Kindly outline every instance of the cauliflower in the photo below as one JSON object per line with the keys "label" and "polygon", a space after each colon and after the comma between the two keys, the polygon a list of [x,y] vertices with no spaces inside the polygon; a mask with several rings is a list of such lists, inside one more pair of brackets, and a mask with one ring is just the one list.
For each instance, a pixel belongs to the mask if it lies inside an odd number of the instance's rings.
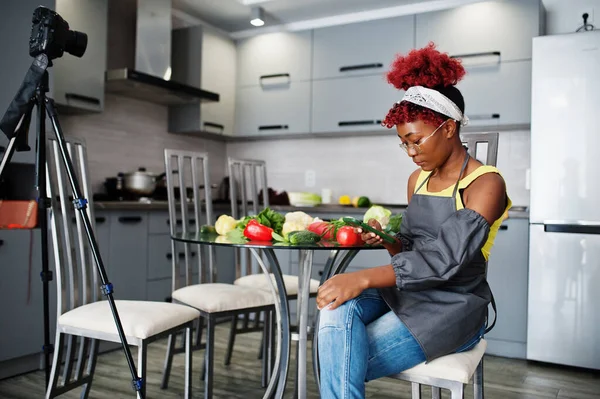
{"label": "cauliflower", "polygon": [[288,212],[285,216],[285,221],[283,225],[282,232],[283,237],[287,238],[287,234],[293,231],[301,231],[306,230],[309,225],[314,221],[314,218],[307,214],[301,211],[297,211],[295,212]]}
{"label": "cauliflower", "polygon": [[232,217],[227,215],[221,215],[217,220],[215,224],[215,228],[216,232],[220,235],[225,235],[236,228],[238,221]]}

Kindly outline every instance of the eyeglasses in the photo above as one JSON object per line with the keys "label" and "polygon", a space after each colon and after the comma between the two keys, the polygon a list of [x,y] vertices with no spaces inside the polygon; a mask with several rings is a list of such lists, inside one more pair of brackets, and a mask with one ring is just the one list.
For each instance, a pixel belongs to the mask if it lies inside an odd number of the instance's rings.
{"label": "eyeglasses", "polygon": [[417,154],[421,154],[422,150],[420,146],[422,145],[440,129],[448,120],[446,120],[441,124],[429,135],[424,138],[419,140],[419,143],[412,143],[410,142],[406,143],[400,142],[399,145],[406,153],[410,155],[409,152],[410,148],[414,148],[417,153]]}

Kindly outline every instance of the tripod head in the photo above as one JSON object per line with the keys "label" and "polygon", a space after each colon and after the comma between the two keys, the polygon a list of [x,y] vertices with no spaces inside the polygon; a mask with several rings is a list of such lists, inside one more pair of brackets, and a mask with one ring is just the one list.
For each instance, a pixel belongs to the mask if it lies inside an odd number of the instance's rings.
{"label": "tripod head", "polygon": [[83,57],[87,47],[87,35],[81,32],[70,30],[69,25],[59,14],[47,8],[40,6],[34,10],[32,18],[32,28],[29,43],[29,53],[34,59],[19,89],[0,122],[0,128],[9,139],[17,136],[16,151],[29,151],[27,136],[36,95],[44,96],[48,91],[48,74],[47,69],[52,66],[52,60],[61,57],[66,52],[78,57]]}

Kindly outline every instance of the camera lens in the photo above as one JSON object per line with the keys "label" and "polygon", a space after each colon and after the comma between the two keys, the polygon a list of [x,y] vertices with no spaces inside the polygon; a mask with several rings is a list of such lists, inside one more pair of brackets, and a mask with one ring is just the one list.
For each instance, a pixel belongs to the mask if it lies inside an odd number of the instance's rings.
{"label": "camera lens", "polygon": [[82,57],[86,51],[88,38],[87,34],[80,32],[72,30],[68,32],[64,50],[70,54],[77,57]]}

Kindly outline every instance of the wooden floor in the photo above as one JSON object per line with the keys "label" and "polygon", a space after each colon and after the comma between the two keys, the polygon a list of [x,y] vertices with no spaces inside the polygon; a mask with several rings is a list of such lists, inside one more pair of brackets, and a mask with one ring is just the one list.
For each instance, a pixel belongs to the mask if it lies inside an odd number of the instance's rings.
{"label": "wooden floor", "polygon": [[[535,399],[542,398],[585,399],[600,398],[600,372],[594,372],[562,368],[518,360],[486,356],[484,373],[486,399]],[[217,327],[216,334],[217,343],[215,363],[215,398],[262,398],[264,390],[260,387],[260,362],[257,358],[260,333],[238,335],[231,366],[226,367],[222,364],[228,335],[228,326],[222,325]],[[136,398],[131,388],[129,372],[123,353],[117,351],[104,354],[99,357],[90,397],[101,399]],[[159,387],[162,365],[166,348],[166,341],[160,341],[150,346],[148,357],[147,398],[183,398],[183,354],[175,357],[169,389],[163,391]],[[40,371],[0,381],[0,399],[29,399],[42,398],[44,393],[44,373]],[[410,398],[410,384],[388,378],[367,383],[367,397],[375,399]],[[194,398],[202,398],[203,383],[199,380],[204,351],[197,351],[194,356]],[[311,372],[309,379],[309,398],[319,398]],[[60,398],[78,398],[79,390],[66,393]],[[292,398],[293,380],[290,376],[286,398]],[[468,388],[466,398],[472,398],[472,390]],[[443,398],[449,398],[448,392],[443,392]],[[425,399],[429,392],[425,390]]]}

